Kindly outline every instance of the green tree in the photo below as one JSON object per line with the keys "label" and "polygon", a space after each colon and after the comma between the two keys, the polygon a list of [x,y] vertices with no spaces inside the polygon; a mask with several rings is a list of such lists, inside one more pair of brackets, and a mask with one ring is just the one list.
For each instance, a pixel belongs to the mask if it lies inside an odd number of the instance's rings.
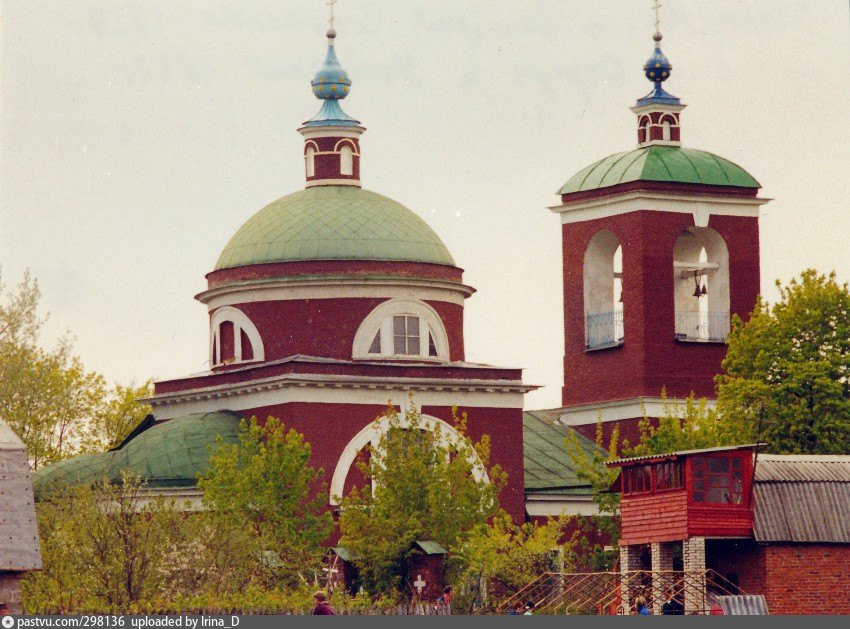
{"label": "green tree", "polygon": [[121,483],[111,484],[105,480],[90,487],[67,488],[56,492],[38,504],[39,531],[42,548],[43,570],[29,575],[24,582],[24,602],[28,612],[49,611],[73,612],[84,611],[127,611],[142,601],[151,599],[161,591],[169,573],[168,548],[184,542],[183,516],[175,503],[163,500],[147,500],[144,486],[137,477],[123,475]]}
{"label": "green tree", "polygon": [[150,385],[109,388],[101,375],[86,370],[78,357],[73,354],[70,338],[65,334],[51,350],[40,347],[39,336],[46,317],[38,314],[40,292],[37,281],[27,273],[16,289],[7,293],[0,277],[0,354],[0,418],[7,422],[26,444],[33,470],[80,453],[104,450],[120,442],[149,412],[149,407],[135,403],[136,397],[150,393]]}
{"label": "green tree", "polygon": [[320,571],[324,550],[322,544],[330,535],[333,524],[331,514],[325,509],[324,490],[318,485],[323,472],[309,466],[311,448],[293,428],[287,431],[277,418],[269,417],[262,426],[255,418],[241,423],[238,444],[222,444],[212,453],[207,473],[198,480],[206,510],[202,520],[209,538],[217,542],[206,545],[207,555],[220,571],[233,575],[237,587],[246,580],[255,579],[268,586],[293,586]]}
{"label": "green tree", "polygon": [[[391,406],[378,421],[386,421],[386,428],[374,449],[369,450],[359,466],[365,480],[363,487],[353,489],[343,499],[340,520],[341,544],[352,551],[366,589],[371,592],[410,591],[410,580],[407,569],[413,543],[417,540],[434,540],[452,552],[459,547],[472,529],[483,524],[498,512],[498,494],[505,481],[505,475],[498,466],[489,467],[490,444],[486,436],[475,444],[465,435],[467,415],[455,416],[453,422],[461,438],[453,441],[439,429],[428,429],[412,402],[403,417]],[[478,472],[487,470],[490,483],[476,479],[476,467]]]}
{"label": "green tree", "polygon": [[807,270],[785,286],[777,282],[781,299],[771,307],[760,300],[747,324],[735,317],[727,355],[723,363],[725,373],[718,376],[718,406],[725,422],[745,441],[765,441],[769,451],[779,453],[850,454],[850,292],[847,284],[838,284],[834,273],[823,275],[813,270]]}
{"label": "green tree", "polygon": [[551,518],[541,524],[531,522],[516,524],[506,512],[500,511],[490,522],[474,526],[456,548],[454,559],[462,565],[461,582],[478,585],[474,588],[469,588],[470,596],[457,598],[455,606],[469,613],[475,608],[486,607],[491,602],[483,599],[484,592],[494,591],[508,595],[516,593],[544,572],[559,569],[565,557],[573,555],[573,542],[564,540],[570,518]]}

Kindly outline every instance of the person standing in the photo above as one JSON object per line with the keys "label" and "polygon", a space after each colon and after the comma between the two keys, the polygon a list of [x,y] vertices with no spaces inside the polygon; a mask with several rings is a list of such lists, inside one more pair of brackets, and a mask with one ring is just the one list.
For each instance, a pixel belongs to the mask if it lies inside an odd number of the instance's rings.
{"label": "person standing", "polygon": [[662,615],[684,615],[684,604],[676,597],[675,592],[672,588],[668,588],[665,592],[665,597],[666,599],[662,606]]}
{"label": "person standing", "polygon": [[323,591],[317,591],[314,595],[314,599],[315,605],[312,611],[311,615],[336,615],[333,609],[327,601],[327,594]]}

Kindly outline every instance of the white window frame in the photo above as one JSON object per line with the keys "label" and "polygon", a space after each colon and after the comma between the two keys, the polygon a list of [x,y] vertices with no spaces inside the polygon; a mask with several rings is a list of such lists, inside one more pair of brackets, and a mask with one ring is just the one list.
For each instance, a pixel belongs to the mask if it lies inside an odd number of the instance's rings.
{"label": "white window frame", "polygon": [[[450,353],[447,332],[437,312],[423,301],[397,299],[384,302],[371,311],[356,332],[352,350],[352,358],[357,359],[379,360],[383,359],[449,362]],[[394,354],[393,321],[394,316],[413,316],[419,318],[420,343],[420,354]],[[380,353],[370,353],[369,350],[376,335],[380,335]],[[429,356],[429,339],[433,340],[438,356]]]}
{"label": "white window frame", "polygon": [[[243,311],[231,306],[225,306],[216,310],[211,318],[210,329],[210,361],[213,366],[218,366],[222,364],[221,357],[221,325],[226,322],[232,323],[234,331],[234,357],[233,362],[229,364],[257,362],[265,360],[262,339],[256,327],[250,319]],[[242,360],[242,343],[241,334],[243,330],[250,341],[253,354],[252,359]]]}

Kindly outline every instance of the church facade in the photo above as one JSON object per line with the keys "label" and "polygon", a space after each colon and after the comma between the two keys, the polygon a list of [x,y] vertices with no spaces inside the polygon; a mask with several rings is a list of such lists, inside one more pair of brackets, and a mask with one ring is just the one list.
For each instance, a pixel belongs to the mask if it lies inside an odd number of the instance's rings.
{"label": "church facade", "polygon": [[733,314],[747,318],[759,293],[758,209],[760,184],[741,167],[714,154],[684,147],[681,115],[685,106],[663,87],[673,68],[660,48],[661,34],[643,70],[653,89],[634,105],[638,147],[600,159],[571,177],[559,190],[560,203],[550,209],[560,217],[563,248],[564,330],[564,379],[561,408],[524,412],[524,395],[535,387],[522,381],[522,370],[466,362],[464,344],[464,304],[475,292],[436,233],[413,210],[361,186],[361,138],[366,129],[340,106],[353,85],[336,55],[336,31],[327,32],[327,57],[311,83],[321,110],[298,129],[303,138],[305,188],[276,200],[249,218],[227,243],[196,299],[207,308],[209,319],[209,370],[155,383],[152,416],[114,451],[61,462],[36,474],[37,488],[53,482],[81,482],[103,476],[117,479],[122,469],[136,470],[156,493],[197,501],[196,479],[218,437],[234,443],[240,418],[275,416],[304,435],[312,448],[312,464],[326,471],[329,509],[360,479],[354,464],[360,452],[378,439],[385,425],[376,420],[390,404],[403,411],[411,398],[427,424],[456,439],[452,407],[469,414],[468,433],[474,440],[489,434],[492,460],[509,474],[500,503],[516,520],[562,514],[596,514],[589,485],[579,477],[565,450],[564,437],[573,434],[590,451],[598,419],[608,435],[614,425],[634,444],[640,419],[663,414],[662,389],[674,401],[692,393],[712,399]]}

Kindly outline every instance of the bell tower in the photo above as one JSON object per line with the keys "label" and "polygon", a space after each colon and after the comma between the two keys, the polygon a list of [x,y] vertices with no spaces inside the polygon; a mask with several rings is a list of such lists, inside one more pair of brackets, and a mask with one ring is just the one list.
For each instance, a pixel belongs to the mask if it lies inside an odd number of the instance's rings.
{"label": "bell tower", "polygon": [[769,200],[757,196],[761,185],[741,167],[715,154],[682,147],[680,117],[685,105],[662,87],[672,74],[672,65],[661,50],[662,36],[656,27],[654,51],[642,69],[654,87],[631,108],[637,118],[637,148],[601,159],[572,176],[558,192],[562,202],[551,209],[561,217],[562,231],[565,342],[561,421],[593,439],[596,423],[601,417],[606,437],[617,423],[623,437],[636,444],[639,422],[645,415],[654,419],[663,414],[662,388],[672,401],[693,394],[714,401],[714,376],[721,371],[732,314],[749,317],[760,289],[758,216],[760,206]]}

